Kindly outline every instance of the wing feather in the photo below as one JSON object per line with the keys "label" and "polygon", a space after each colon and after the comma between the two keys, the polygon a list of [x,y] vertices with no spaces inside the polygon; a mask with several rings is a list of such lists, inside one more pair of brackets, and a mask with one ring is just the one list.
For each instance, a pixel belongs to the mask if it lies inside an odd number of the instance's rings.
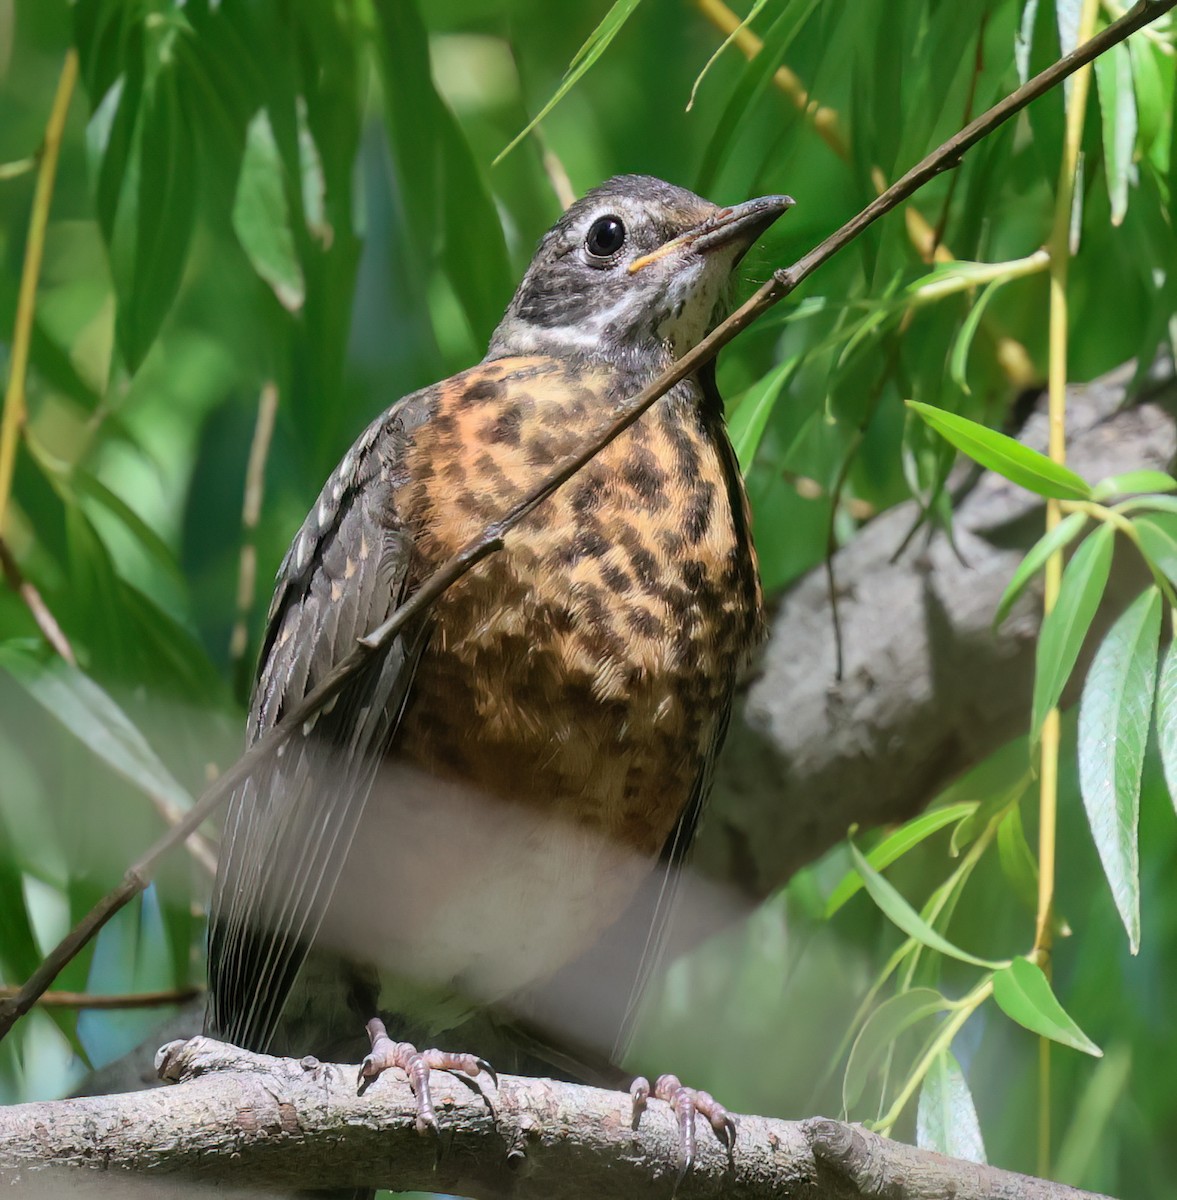
{"label": "wing feather", "polygon": [[[332,705],[262,763],[230,800],[210,920],[208,1031],[250,1049],[265,1050],[275,1032],[287,997],[321,922],[342,870],[379,764],[399,722],[428,630],[424,623],[405,631],[350,679]],[[368,428],[328,481],[280,567],[247,728],[251,745],[280,719],[284,710],[307,694],[353,647],[356,639],[386,619],[405,596],[413,541],[392,512],[388,480],[405,445],[405,428],[421,418],[411,397]]]}

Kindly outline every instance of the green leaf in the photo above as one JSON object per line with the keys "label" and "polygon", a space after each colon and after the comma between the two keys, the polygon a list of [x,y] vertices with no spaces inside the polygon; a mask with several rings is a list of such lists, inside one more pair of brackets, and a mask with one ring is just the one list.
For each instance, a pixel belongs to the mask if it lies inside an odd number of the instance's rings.
{"label": "green leaf", "polygon": [[1101,118],[1104,169],[1111,207],[1112,225],[1120,225],[1127,211],[1137,134],[1137,111],[1131,58],[1127,46],[1119,42],[1097,58],[1094,63]]}
{"label": "green leaf", "polygon": [[783,389],[797,366],[798,358],[793,357],[780,364],[760,381],[746,391],[728,422],[728,430],[742,473],[746,476],[754,459],[768,421]]}
{"label": "green leaf", "polygon": [[[1031,779],[1031,774],[1023,768],[1023,774],[1014,784],[995,784],[971,815],[961,821],[953,832],[949,849],[950,855],[955,858],[984,831],[994,821],[1000,822],[1009,809],[1019,803]],[[1025,760],[1025,749],[1016,742],[1007,744],[1001,753],[1015,752],[1022,765]]]}
{"label": "green leaf", "polygon": [[1000,286],[1008,280],[996,279],[989,283],[971,307],[953,344],[950,359],[950,377],[966,395],[971,393],[967,381],[967,366],[971,346],[988,304]]}
{"label": "green leaf", "polygon": [[1020,806],[1014,805],[1005,815],[998,826],[997,839],[999,859],[1003,873],[1010,883],[1018,899],[1029,912],[1036,912],[1038,897],[1038,870],[1037,863],[1025,836]]}
{"label": "green leaf", "polygon": [[609,11],[574,56],[559,87],[539,112],[494,159],[492,165],[496,165],[528,135],[550,112],[587,71],[597,61],[638,6],[641,0],[616,0]]}
{"label": "green leaf", "polygon": [[118,774],[153,799],[161,800],[182,812],[193,804],[192,796],[171,774],[124,712],[107,692],[79,670],[59,661],[47,666],[11,647],[0,647],[0,664],[49,713]]}
{"label": "green leaf", "polygon": [[1072,471],[1010,437],[959,415],[913,400],[906,400],[906,404],[955,447],[988,469],[1002,475],[1020,486],[1045,497],[1063,499],[1088,499],[1091,491],[1086,481]]}
{"label": "green leaf", "polygon": [[1177,642],[1173,642],[1166,651],[1157,687],[1156,712],[1158,742],[1164,777],[1173,803],[1177,808]]}
{"label": "green leaf", "polygon": [[1031,726],[1031,742],[1035,744],[1046,714],[1055,707],[1070,676],[1087,632],[1098,608],[1109,574],[1113,550],[1113,532],[1110,525],[1103,524],[1080,545],[1064,572],[1057,602],[1042,624],[1037,647]]}
{"label": "green leaf", "polygon": [[1177,479],[1162,471],[1151,469],[1141,469],[1112,476],[1098,482],[1092,490],[1092,499],[1100,503],[1115,496],[1141,493],[1167,493],[1177,490]]}
{"label": "green leaf", "polygon": [[1084,687],[1079,713],[1078,738],[1080,788],[1090,827],[1116,904],[1127,931],[1133,954],[1139,949],[1140,924],[1138,831],[1141,781],[1153,705],[1161,614],[1161,592],[1154,585],[1141,594],[1116,621],[1098,649]]}
{"label": "green leaf", "polygon": [[851,1048],[843,1078],[843,1105],[848,1112],[859,1102],[871,1073],[899,1036],[918,1022],[950,1008],[950,1003],[934,989],[914,988],[891,997],[877,1008],[864,1023]]}
{"label": "green leaf", "polygon": [[693,107],[699,87],[711,68],[743,30],[747,28],[764,7],[768,0],[754,0],[752,7],[747,14],[731,32],[713,53],[695,78],[686,107],[686,111],[690,112]]}
{"label": "green leaf", "polygon": [[1177,581],[1177,514],[1159,512],[1133,518],[1133,524],[1139,535],[1142,550],[1150,563],[1169,580]]}
{"label": "green leaf", "polygon": [[282,156],[276,142],[267,111],[263,108],[250,120],[232,212],[233,228],[255,271],[271,287],[280,303],[293,314],[301,310],[305,298],[305,282],[291,227]]}
{"label": "green leaf", "polygon": [[996,969],[1005,964],[976,957],[958,948],[939,933],[918,914],[891,884],[875,871],[852,841],[849,849],[868,892],[885,915],[903,931],[924,945],[945,955],[974,965]]}
{"label": "green leaf", "polygon": [[[889,834],[866,855],[866,860],[877,870],[881,870],[941,829],[971,815],[978,806],[977,801],[963,801],[922,813]],[[832,892],[826,904],[824,916],[828,919],[864,886],[863,878],[856,869],[847,872]]]}
{"label": "green leaf", "polygon": [[994,998],[1003,1011],[1012,1019],[1032,1032],[1097,1057],[1102,1057],[1102,1051],[1082,1031],[1060,1005],[1041,969],[1026,959],[1017,958],[994,975]]}
{"label": "green leaf", "polygon": [[1088,517],[1082,513],[1071,513],[1045,534],[1031,548],[1018,566],[998,603],[992,624],[996,629],[1004,620],[1012,606],[1031,580],[1044,566],[1053,553],[1064,548],[1075,539],[1086,523]]}
{"label": "green leaf", "polygon": [[1177,496],[1151,494],[1151,495],[1134,497],[1117,505],[1117,511],[1124,513],[1132,513],[1142,509],[1155,511],[1171,514],[1177,514]]}
{"label": "green leaf", "polygon": [[695,184],[696,191],[704,195],[709,195],[720,170],[739,139],[739,130],[743,128],[745,114],[770,84],[790,45],[817,7],[819,0],[801,0],[783,6],[765,34],[761,50],[748,62],[719,119],[704,151]]}
{"label": "green leaf", "polygon": [[955,1158],[981,1163],[987,1162],[983,1140],[973,1098],[960,1066],[949,1050],[945,1049],[936,1056],[921,1086],[917,1108],[916,1140],[918,1146]]}
{"label": "green leaf", "polygon": [[178,292],[194,225],[196,189],[195,150],[189,115],[184,112],[175,67],[168,62],[163,67],[141,110],[134,160],[128,167],[111,243],[112,268],[118,297],[116,337],[129,371],[135,372],[151,346]]}
{"label": "green leaf", "polygon": [[412,256],[421,306],[427,304],[429,277],[437,255],[466,317],[475,342],[484,348],[512,292],[512,276],[500,218],[488,183],[461,126],[436,89],[431,76],[428,36],[416,4],[402,0],[376,0],[377,40],[388,132],[398,177],[412,180],[412,186],[402,189],[408,253]]}

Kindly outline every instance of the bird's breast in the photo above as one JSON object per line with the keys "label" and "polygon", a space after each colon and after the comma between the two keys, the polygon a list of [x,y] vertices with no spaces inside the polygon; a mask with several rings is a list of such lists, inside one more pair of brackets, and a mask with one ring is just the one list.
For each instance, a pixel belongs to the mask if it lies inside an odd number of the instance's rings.
{"label": "bird's breast", "polygon": [[[657,854],[689,796],[738,673],[759,632],[761,616],[755,561],[740,513],[742,490],[726,469],[718,417],[711,429],[679,386],[509,534],[505,546],[443,595],[434,609],[434,628],[398,738],[398,752],[419,765],[524,805],[541,805],[644,854]],[[529,490],[556,463],[602,427],[630,392],[616,377],[547,359],[490,362],[438,388],[434,415],[415,430],[395,503],[415,530],[423,574],[466,544]]]}

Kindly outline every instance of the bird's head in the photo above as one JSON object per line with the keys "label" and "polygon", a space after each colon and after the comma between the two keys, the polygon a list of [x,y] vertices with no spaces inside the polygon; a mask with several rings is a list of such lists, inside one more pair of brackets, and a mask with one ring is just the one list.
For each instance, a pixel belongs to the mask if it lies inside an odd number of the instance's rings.
{"label": "bird's head", "polygon": [[767,195],[733,207],[719,207],[689,191],[648,176],[626,175],[610,179],[572,205],[543,239],[491,342],[488,357],[537,353],[599,357],[633,368],[658,367],[694,347],[724,314],[730,299],[733,269],[757,238],[795,202],[788,196]]}

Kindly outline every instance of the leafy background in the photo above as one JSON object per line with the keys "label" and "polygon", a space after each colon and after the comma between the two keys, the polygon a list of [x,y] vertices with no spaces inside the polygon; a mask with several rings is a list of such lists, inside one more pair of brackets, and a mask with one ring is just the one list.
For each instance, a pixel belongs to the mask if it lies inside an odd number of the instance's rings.
{"label": "leafy background", "polygon": [[[0,354],[8,360],[40,142],[67,49],[80,56],[36,297],[26,423],[3,533],[19,572],[39,590],[77,656],[76,669],[57,662],[24,602],[11,587],[0,594],[0,977],[16,984],[236,750],[268,579],[319,485],[360,428],[394,398],[476,361],[538,237],[573,193],[621,170],[653,173],[726,201],[787,190],[799,204],[747,261],[748,285],[816,243],[931,147],[1074,42],[1080,7],[1074,0],[880,1],[757,0],[738,42],[716,55],[733,21],[718,2],[393,0],[0,0]],[[845,1111],[921,1142],[1125,1196],[1164,1194],[1177,1170],[1177,1109],[1175,827],[1164,767],[1172,774],[1177,667],[1162,670],[1155,735],[1148,734],[1161,624],[1170,627],[1177,516],[1167,495],[1108,514],[1115,494],[1168,492],[1164,477],[1066,491],[1051,464],[1010,464],[1007,444],[904,400],[1003,428],[1021,394],[1044,380],[1049,337],[1046,261],[1064,133],[1063,94],[1051,94],[862,238],[723,354],[719,376],[748,483],[765,586],[779,591],[883,508],[916,495],[932,523],[951,528],[943,482],[957,445],[1030,487],[1086,504],[1042,550],[1079,545],[1058,605],[1074,617],[1043,634],[1033,731],[977,768],[908,828],[869,835],[804,871],[744,924],[674,966],[650,1003],[634,1066],[672,1066],[737,1109],[792,1116]],[[1084,380],[1134,357],[1147,366],[1174,333],[1173,44],[1164,23],[1099,62],[1088,107],[1071,233],[1069,377]],[[1033,939],[1036,825],[1030,751],[1085,631],[1115,538],[1132,540],[1154,569],[1155,586],[1129,609],[1094,662],[1080,716],[1063,718],[1058,911],[1073,934],[1054,948],[1053,989],[1022,959]],[[199,985],[208,872],[200,853],[174,853],[142,900],[122,912],[55,986],[99,993]],[[38,1009],[0,1045],[0,1099],[58,1096],[149,1034],[161,1010],[111,1012]],[[1022,1025],[1103,1054],[1053,1053],[1049,1158],[1041,1157],[1035,1038]],[[251,446],[277,401],[255,528],[241,518]],[[243,544],[256,556],[257,597],[238,600]],[[1091,763],[1111,729],[1125,761]],[[554,96],[541,122],[502,153]]]}

